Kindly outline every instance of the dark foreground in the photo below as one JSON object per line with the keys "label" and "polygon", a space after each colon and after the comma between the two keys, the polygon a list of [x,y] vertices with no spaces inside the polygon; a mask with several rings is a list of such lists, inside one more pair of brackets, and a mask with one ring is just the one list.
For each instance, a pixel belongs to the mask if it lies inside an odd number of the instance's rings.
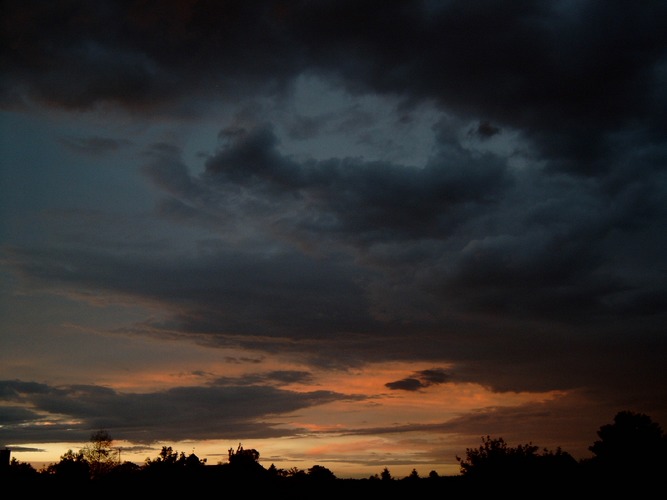
{"label": "dark foreground", "polygon": [[405,499],[422,498],[426,499],[507,497],[511,499],[538,498],[614,498],[620,495],[636,498],[651,498],[659,491],[664,492],[667,484],[664,478],[657,478],[653,481],[634,481],[630,478],[597,478],[589,477],[512,479],[499,477],[473,480],[462,476],[445,476],[433,478],[379,480],[375,479],[341,479],[319,480],[278,478],[269,480],[249,477],[216,477],[214,471],[194,477],[110,477],[97,480],[64,480],[60,478],[39,477],[30,479],[12,478],[1,478],[4,491],[13,491],[16,498],[36,498],[57,495],[77,496],[94,494],[106,498],[113,496],[117,498],[153,497],[160,496],[172,497],[199,495],[224,495],[241,494],[258,499],[265,497],[269,500],[335,498],[346,500],[351,496],[371,499],[401,497]]}

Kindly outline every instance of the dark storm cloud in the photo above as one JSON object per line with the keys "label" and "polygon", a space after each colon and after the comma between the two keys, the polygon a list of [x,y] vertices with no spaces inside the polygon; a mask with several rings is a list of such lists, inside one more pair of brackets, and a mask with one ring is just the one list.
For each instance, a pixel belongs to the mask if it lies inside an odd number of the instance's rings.
{"label": "dark storm cloud", "polygon": [[397,389],[409,391],[415,391],[422,388],[423,386],[422,382],[417,379],[413,378],[407,378],[398,381],[386,383],[385,386],[393,390],[397,390]]}
{"label": "dark storm cloud", "polygon": [[[660,206],[660,187],[646,179],[636,179],[630,187],[615,187],[619,192],[632,191],[610,200],[606,183],[582,183],[565,175],[542,176],[538,171],[513,172],[502,159],[490,154],[480,155],[463,150],[444,130],[439,137],[439,148],[424,169],[348,158],[299,162],[278,152],[278,139],[268,125],[256,129],[228,132],[226,144],[206,161],[206,169],[200,178],[189,178],[185,164],[163,160],[152,164],[149,172],[154,181],[179,198],[168,203],[187,208],[189,221],[237,220],[279,238],[307,245],[346,245],[363,255],[362,261],[386,276],[409,273],[401,286],[429,300],[443,298],[461,309],[490,314],[526,315],[574,322],[589,314],[614,316],[649,295],[653,296],[664,284],[648,275],[630,277],[614,264],[620,256],[616,236],[645,234],[659,245],[666,237],[652,234],[646,223],[661,220],[665,215]],[[649,259],[659,264],[660,256],[641,254],[623,256],[629,266]],[[391,257],[381,255],[383,246],[402,242],[403,248]],[[635,167],[656,176],[654,165],[637,157]],[[621,165],[634,159],[631,150],[614,160]],[[419,260],[415,262],[406,252],[408,247]],[[415,265],[426,272],[414,275]]]}
{"label": "dark storm cloud", "polygon": [[[204,438],[235,439],[240,436],[260,438],[288,435],[298,431],[282,431],[266,420],[278,421],[281,415],[334,401],[360,398],[328,391],[294,392],[258,385],[236,385],[192,387],[180,387],[158,392],[138,394],[125,394],[104,387],[88,385],[54,386],[33,383],[29,384],[12,381],[0,381],[3,401],[28,403],[32,411],[13,412],[0,430],[0,442],[59,440],[88,440],[91,429],[112,428],[114,439],[128,439],[135,442],[170,441]],[[42,424],[49,421],[48,427]],[[64,417],[67,421],[59,422]]]}
{"label": "dark storm cloud", "polygon": [[295,252],[281,251],[214,249],[196,256],[175,256],[163,259],[155,256],[140,257],[109,252],[67,249],[15,253],[13,264],[21,275],[41,286],[57,284],[64,292],[76,295],[82,290],[103,289],[120,297],[134,297],[169,304],[175,319],[186,332],[219,332],[222,340],[225,334],[283,335],[288,332],[296,337],[325,336],[333,331],[347,331],[354,328],[362,328],[370,322],[363,295],[351,270],[330,259],[316,259]]}
{"label": "dark storm cloud", "polygon": [[[128,331],[190,335],[214,345],[234,343],[270,351],[299,350],[323,364],[352,364],[359,359],[425,358],[455,360],[468,366],[457,377],[504,390],[566,388],[580,386],[589,374],[575,353],[595,354],[600,382],[606,384],[624,371],[650,372],[659,360],[642,351],[643,342],[631,348],[650,363],[630,368],[632,360],[604,348],[638,330],[647,336],[662,329],[664,277],[653,270],[664,264],[665,235],[652,229],[666,218],[661,203],[660,150],[622,150],[614,161],[615,171],[633,183],[580,181],[565,173],[544,175],[537,168],[512,169],[504,158],[463,149],[444,120],[437,128],[437,149],[423,168],[345,158],[301,162],[278,151],[279,141],[271,127],[225,129],[221,134],[222,146],[205,160],[203,174],[193,176],[175,146],[161,143],[151,149],[144,172],[167,195],[158,212],[173,221],[206,228],[221,239],[201,243],[196,252],[184,255],[115,253],[96,247],[35,249],[13,248],[10,261],[23,277],[74,293],[92,289],[163,303],[168,317],[136,325]],[[549,377],[525,377],[526,370],[549,371]],[[650,344],[649,353],[663,352],[658,342]]]}
{"label": "dark storm cloud", "polygon": [[[601,387],[622,384],[626,373],[660,374],[664,342],[650,337],[665,330],[665,270],[667,158],[665,136],[667,53],[667,4],[660,2],[486,2],[98,2],[6,2],[2,94],[6,108],[25,98],[73,109],[114,103],[151,120],[154,112],[195,113],[203,99],[233,99],[269,90],[275,100],[289,99],[293,79],[308,73],[342,86],[355,95],[382,94],[399,98],[403,117],[422,104],[433,103],[445,116],[433,129],[436,145],[427,162],[419,168],[340,155],[324,160],[299,160],[284,152],[272,124],[225,128],[220,135],[221,147],[206,157],[201,174],[193,175],[175,144],[163,143],[151,148],[144,172],[165,196],[157,212],[169,221],[208,229],[219,241],[200,248],[200,254],[162,260],[150,255],[113,255],[99,248],[14,249],[13,265],[23,276],[75,289],[96,289],[158,300],[172,314],[164,324],[143,325],[152,328],[177,326],[184,334],[227,331],[266,335],[274,340],[320,338],[328,341],[326,355],[337,354],[336,342],[349,333],[359,356],[448,358],[465,364],[456,379],[477,380],[500,390],[575,387],[588,383],[588,356],[601,363],[593,374]],[[295,115],[286,135],[302,139],[326,124],[326,115],[310,122]],[[506,141],[515,132],[518,154],[494,154],[491,143]],[[465,148],[457,132],[485,146]],[[318,351],[313,343],[290,344],[290,348]],[[525,375],[547,371],[548,379]],[[353,337],[371,331],[376,337]],[[636,337],[652,342],[634,344]]]}
{"label": "dark storm cloud", "polygon": [[0,421],[2,421],[4,425],[15,425],[30,421],[39,420],[39,414],[25,407],[4,406],[0,408]]}
{"label": "dark storm cloud", "polygon": [[446,370],[442,369],[428,369],[417,372],[417,375],[422,379],[423,383],[430,385],[433,384],[440,384],[449,381],[450,377]]}
{"label": "dark storm cloud", "polygon": [[546,147],[553,142],[552,133],[562,139],[558,146],[568,148],[558,155],[585,154],[596,150],[600,132],[612,130],[631,119],[651,117],[654,127],[664,114],[665,98],[655,93],[665,55],[666,38],[663,21],[667,8],[661,1],[636,5],[623,1],[554,3],[536,2],[390,2],[369,1],[305,2],[95,2],[27,2],[7,2],[5,9],[4,101],[25,94],[66,106],[83,107],[106,101],[141,107],[179,101],[181,96],[247,93],[269,85],[279,88],[306,69],[341,78],[352,90],[398,93],[414,99],[434,99],[449,108],[529,130]]}
{"label": "dark storm cloud", "polygon": [[11,69],[3,80],[2,95],[5,106],[16,106],[25,96],[68,108],[83,109],[102,103],[119,104],[133,110],[155,110],[167,105],[174,112],[191,112],[188,103],[180,110],[185,97],[229,97],[260,89],[277,88],[302,68],[297,40],[292,40],[279,8],[271,2],[139,2],[130,0],[102,2],[93,6],[86,2],[9,2],[4,9],[4,66]]}
{"label": "dark storm cloud", "polygon": [[254,195],[253,200],[261,200],[263,207],[255,201],[254,210],[289,212],[291,207],[301,209],[292,216],[294,229],[306,233],[320,233],[354,240],[357,244],[365,241],[441,237],[447,232],[451,212],[467,205],[492,203],[511,181],[503,162],[491,156],[475,158],[461,150],[454,151],[460,156],[437,156],[422,169],[382,162],[370,162],[352,158],[333,158],[329,160],[299,162],[278,153],[278,140],[269,125],[237,133],[227,145],[208,159],[204,176],[206,186],[214,183],[222,190],[245,191]]}
{"label": "dark storm cloud", "polygon": [[482,138],[487,138],[491,137],[500,133],[500,128],[493,126],[489,121],[482,121],[474,131],[470,131],[469,134],[475,134]]}
{"label": "dark storm cloud", "polygon": [[450,377],[444,369],[430,369],[417,372],[411,377],[396,381],[386,383],[385,386],[390,389],[395,390],[417,391],[417,390],[428,387],[432,385],[444,383],[448,381]]}

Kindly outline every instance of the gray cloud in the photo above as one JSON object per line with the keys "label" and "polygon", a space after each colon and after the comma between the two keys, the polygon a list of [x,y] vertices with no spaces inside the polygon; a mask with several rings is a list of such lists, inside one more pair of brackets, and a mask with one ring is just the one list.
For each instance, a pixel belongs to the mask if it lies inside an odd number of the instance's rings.
{"label": "gray cloud", "polygon": [[[113,439],[145,443],[161,440],[174,441],[193,439],[235,439],[239,437],[260,438],[290,435],[298,430],[280,430],[274,423],[281,415],[334,401],[361,398],[327,391],[296,392],[278,389],[265,385],[217,385],[194,387],[180,387],[152,393],[126,394],[103,387],[90,385],[52,386],[44,384],[1,381],[2,401],[20,402],[31,405],[32,411],[14,412],[11,420],[7,420],[0,431],[0,442],[37,442],[47,439],[88,441],[91,429],[113,429]],[[47,431],[40,422],[51,421]],[[64,417],[69,421],[59,422]]]}
{"label": "gray cloud", "polygon": [[505,6],[492,1],[468,5],[455,2],[435,6],[427,2],[391,4],[372,1],[359,3],[346,1],[319,3],[295,2],[279,7],[269,3],[226,2],[222,4],[155,5],[150,2],[104,2],[93,8],[85,2],[52,2],[46,7],[32,1],[7,5],[8,24],[3,34],[8,48],[4,94],[8,96],[24,93],[68,106],[84,107],[109,100],[133,107],[160,106],[194,92],[200,94],[251,92],[267,86],[278,90],[305,70],[338,76],[353,90],[400,93],[416,99],[429,98],[466,114],[486,114],[487,118],[534,131],[536,138],[567,128],[572,153],[587,140],[629,119],[663,115],[665,100],[651,91],[660,80],[659,65],[664,63],[666,40],[661,22],[666,6],[656,2],[637,7],[626,2],[581,2],[566,6],[527,1]]}
{"label": "gray cloud", "polygon": [[416,391],[424,387],[423,383],[419,380],[414,378],[408,378],[400,380],[386,383],[385,386],[393,390],[397,390]]}
{"label": "gray cloud", "polygon": [[240,134],[229,144],[208,159],[203,180],[209,186],[213,184],[226,194],[242,191],[248,193],[246,213],[260,215],[277,209],[290,215],[284,218],[293,228],[305,234],[314,233],[352,239],[356,245],[377,240],[424,238],[442,238],[450,223],[448,219],[455,217],[467,205],[486,205],[495,201],[512,182],[501,160],[488,156],[476,159],[461,150],[454,151],[459,157],[437,157],[422,169],[380,162],[368,162],[353,158],[337,158],[316,162],[298,162],[277,152],[277,137],[268,126]]}
{"label": "gray cloud", "polygon": [[410,377],[395,381],[386,383],[385,386],[390,389],[395,390],[415,391],[432,385],[439,384],[449,381],[450,375],[443,369],[434,368],[417,372]]}
{"label": "gray cloud", "polygon": [[[581,363],[567,352],[587,351],[612,336],[631,343],[629,334],[639,323],[648,336],[662,328],[664,280],[650,268],[660,268],[665,258],[658,251],[666,236],[651,229],[667,215],[659,202],[661,174],[655,155],[626,150],[612,162],[614,172],[633,182],[624,185],[610,177],[585,181],[565,173],[547,173],[535,166],[515,169],[502,156],[465,149],[456,139],[456,128],[444,121],[438,125],[438,146],[430,162],[422,168],[351,158],[299,161],[278,151],[279,140],[270,125],[222,131],[223,145],[205,159],[203,173],[193,176],[175,145],[157,144],[150,150],[144,173],[166,195],[157,213],[171,222],[206,228],[208,241],[200,243],[195,253],[164,255],[110,252],[98,247],[34,249],[13,248],[11,262],[21,276],[75,292],[91,289],[163,303],[168,319],[152,320],[127,329],[134,332],[182,331],[182,335],[204,334],[209,345],[239,344],[257,349],[300,350],[318,364],[354,363],[361,359],[421,358],[473,364],[480,355],[489,365],[465,371],[466,377],[500,389],[576,387],[584,383],[585,369],[562,369],[546,358],[559,359],[559,363]],[[544,378],[526,377],[519,369],[512,380],[494,375],[497,366],[516,361],[517,355],[538,358],[550,375]],[[603,386],[616,377],[611,366],[620,362],[626,370],[644,372],[642,366],[630,367],[632,360],[610,357],[597,383]],[[649,178],[638,179],[624,167],[630,161]],[[509,337],[529,347],[503,348]],[[316,339],[321,343],[285,343],[283,339]],[[336,359],[336,354],[352,350],[357,354]],[[426,340],[412,343],[412,335]]]}

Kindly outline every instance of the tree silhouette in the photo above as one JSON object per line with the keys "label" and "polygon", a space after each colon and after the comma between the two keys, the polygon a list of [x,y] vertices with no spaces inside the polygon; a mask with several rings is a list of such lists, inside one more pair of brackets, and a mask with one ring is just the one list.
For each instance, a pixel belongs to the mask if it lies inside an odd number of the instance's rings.
{"label": "tree silhouette", "polygon": [[327,468],[320,465],[313,465],[308,471],[308,475],[311,479],[320,481],[321,480],[332,480],[337,478],[332,471]]}
{"label": "tree silhouette", "polygon": [[477,477],[500,476],[510,474],[515,472],[517,463],[522,459],[526,461],[537,452],[538,448],[530,444],[526,445],[520,445],[516,448],[509,447],[503,438],[492,438],[488,436],[482,438],[482,445],[477,449],[466,448],[466,458],[455,457],[460,464],[460,470],[462,475],[470,477]]}
{"label": "tree silhouette", "polygon": [[539,448],[531,443],[510,447],[503,438],[493,438],[487,436],[482,438],[482,445],[475,449],[466,449],[466,458],[455,457],[460,463],[461,475],[471,479],[535,482],[558,477],[572,477],[576,471],[578,464],[572,456],[558,448],[555,452],[544,449],[542,453],[538,452]]}
{"label": "tree silhouette", "polygon": [[416,480],[420,479],[420,477],[416,469],[414,467],[411,472],[405,479],[410,480]]}
{"label": "tree silhouette", "polygon": [[232,447],[228,449],[228,464],[221,464],[223,468],[223,474],[231,481],[250,481],[266,479],[273,475],[259,463],[260,453],[254,449],[244,449],[240,442],[235,452]]}
{"label": "tree silhouette", "polygon": [[[179,453],[170,446],[163,446],[159,455],[153,460],[147,458],[144,463],[143,471],[145,476],[149,477],[154,481],[170,481],[190,479],[197,477],[206,463],[206,459],[200,459],[193,453],[187,456],[182,452]],[[131,469],[127,468],[126,472],[135,475]]]}
{"label": "tree silhouette", "polygon": [[9,464],[0,468],[0,485],[6,480],[8,481],[26,483],[35,480],[39,474],[37,470],[29,463],[19,461],[15,458],[11,458]]}
{"label": "tree silhouette", "polygon": [[393,479],[388,468],[386,466],[381,473],[380,476],[381,480],[385,481],[389,481]]}
{"label": "tree silhouette", "polygon": [[257,450],[253,449],[244,449],[240,442],[235,453],[231,447],[228,451],[228,459],[230,464],[237,465],[244,465],[256,463],[259,461],[260,454]]}
{"label": "tree silhouette", "polygon": [[643,480],[660,476],[664,478],[667,473],[667,437],[663,432],[660,426],[645,414],[628,411],[621,411],[615,415],[613,423],[601,426],[597,433],[599,440],[595,441],[588,449],[595,455],[588,463],[597,474],[602,474],[615,479],[628,478],[632,480]]}
{"label": "tree silhouette", "polygon": [[88,461],[86,460],[82,451],[75,453],[70,449],[60,457],[59,463],[51,464],[45,469],[45,473],[56,477],[62,481],[76,482],[86,480],[90,478],[90,466]]}
{"label": "tree silhouette", "polygon": [[100,477],[109,472],[119,463],[115,453],[111,446],[114,441],[106,430],[100,430],[93,433],[90,438],[90,443],[81,450],[84,457],[90,467],[90,474],[92,478]]}

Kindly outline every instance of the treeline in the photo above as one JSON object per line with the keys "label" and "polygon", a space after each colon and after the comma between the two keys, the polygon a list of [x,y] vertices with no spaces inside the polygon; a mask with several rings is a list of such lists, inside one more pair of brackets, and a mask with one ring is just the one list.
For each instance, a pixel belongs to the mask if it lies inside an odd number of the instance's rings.
{"label": "treeline", "polygon": [[398,492],[491,493],[506,488],[516,497],[527,497],[530,492],[599,495],[603,493],[617,494],[623,491],[650,491],[667,486],[667,436],[658,424],[645,414],[624,411],[617,414],[611,424],[603,425],[597,432],[599,439],[590,446],[591,458],[576,460],[568,453],[559,448],[555,450],[541,449],[531,443],[511,447],[501,438],[483,437],[480,447],[466,449],[464,455],[456,458],[460,465],[460,474],[455,476],[441,476],[433,470],[423,477],[414,469],[407,477],[395,478],[387,467],[365,479],[340,479],[326,467],[315,465],[308,469],[281,469],[272,464],[267,469],[259,463],[260,453],[254,449],[228,449],[228,462],[211,465],[193,453],[187,455],[165,446],[155,459],[147,458],[142,465],[121,461],[109,432],[102,430],[94,433],[89,444],[77,453],[69,450],[56,462],[37,472],[30,464],[11,459],[8,464],[0,464],[0,479],[3,484],[19,485],[28,490],[42,488],[44,493],[52,493],[60,488],[66,491],[86,487],[119,494],[148,488],[165,493],[190,492],[197,488],[219,488],[228,486],[269,489],[274,499],[284,495],[293,498],[300,493],[307,496],[321,492],[333,494]]}

